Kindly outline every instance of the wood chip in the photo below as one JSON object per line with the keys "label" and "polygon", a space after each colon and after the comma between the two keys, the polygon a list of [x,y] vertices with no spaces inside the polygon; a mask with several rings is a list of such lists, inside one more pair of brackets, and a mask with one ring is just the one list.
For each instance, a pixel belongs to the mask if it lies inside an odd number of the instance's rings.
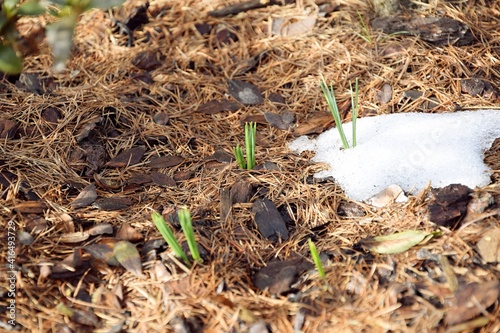
{"label": "wood chip", "polygon": [[106,163],[106,166],[111,167],[117,168],[134,165],[139,163],[143,156],[146,150],[146,146],[137,146],[123,151],[113,158],[113,159]]}
{"label": "wood chip", "polygon": [[264,290],[268,288],[271,293],[276,295],[280,295],[289,291],[290,290],[290,286],[304,271],[312,269],[314,265],[304,258],[295,258],[282,261],[273,261],[267,264],[267,266],[259,270],[252,278],[253,282],[259,289]]}
{"label": "wood chip", "polygon": [[268,112],[264,114],[265,118],[270,125],[281,130],[287,130],[293,125],[294,119],[295,121],[294,116],[290,112],[286,112],[282,115],[277,114],[269,112]]}
{"label": "wood chip", "polygon": [[6,139],[4,138],[10,139],[14,138],[14,137],[18,130],[18,123],[12,120],[7,119],[3,118],[0,118],[0,138]]}
{"label": "wood chip", "polygon": [[471,198],[470,194],[472,190],[465,186],[460,184],[454,184],[438,189],[433,189],[432,192],[436,198],[429,206],[430,220],[436,224],[450,228],[452,230],[460,226],[461,220],[467,211],[467,206]]}
{"label": "wood chip", "polygon": [[293,136],[297,137],[299,136],[313,134],[319,134],[323,132],[327,129],[331,127],[335,124],[335,121],[331,114],[325,114],[318,115],[313,118],[309,119],[307,122],[299,124],[299,125],[293,132]]}
{"label": "wood chip", "polygon": [[213,100],[203,104],[199,106],[196,112],[198,112],[206,114],[213,114],[218,113],[224,111],[228,111],[233,112],[238,110],[241,108],[241,104],[227,100],[223,99],[225,100]]}
{"label": "wood chip", "polygon": [[159,58],[161,58],[160,54],[155,50],[147,50],[138,53],[133,59],[132,62],[133,65],[142,70],[151,71],[163,65],[163,61]]}
{"label": "wood chip", "polygon": [[257,225],[260,232],[264,237],[273,241],[277,241],[278,239],[287,240],[289,236],[287,228],[283,218],[277,209],[273,202],[266,198],[262,199],[257,199],[254,203],[252,207],[253,214],[255,214],[254,219]]}
{"label": "wood chip", "polygon": [[111,197],[109,198],[105,198],[95,201],[94,206],[100,209],[107,211],[113,211],[122,210],[127,208],[134,203],[127,197]]}
{"label": "wood chip", "polygon": [[85,207],[90,205],[97,199],[97,195],[96,188],[95,184],[90,184],[85,187],[75,199],[70,204],[70,206],[74,209]]}
{"label": "wood chip", "polygon": [[387,84],[384,84],[380,90],[376,91],[375,96],[375,97],[380,103],[385,104],[390,102],[392,98],[392,89],[391,85],[386,83]]}
{"label": "wood chip", "polygon": [[149,163],[148,166],[152,168],[168,168],[181,164],[184,160],[183,158],[178,156],[172,155],[168,155],[164,156],[161,156],[152,158]]}
{"label": "wood chip", "polygon": [[71,244],[80,243],[88,239],[90,236],[88,232],[74,232],[72,233],[67,233],[60,236],[59,241],[63,243],[67,243]]}
{"label": "wood chip", "polygon": [[167,175],[160,172],[154,171],[152,172],[151,173],[151,178],[152,182],[160,186],[173,187],[177,186],[175,180],[171,177]]}
{"label": "wood chip", "polygon": [[239,80],[228,80],[228,88],[229,92],[236,100],[245,105],[255,105],[263,103],[264,100],[261,92],[259,88],[253,84]]}
{"label": "wood chip", "polygon": [[245,203],[250,202],[250,200],[253,194],[253,188],[252,184],[243,179],[240,179],[234,183],[230,190],[230,196],[232,204],[237,203]]}
{"label": "wood chip", "polygon": [[92,236],[107,234],[113,234],[113,227],[111,224],[107,223],[100,223],[87,230],[87,233]]}
{"label": "wood chip", "polygon": [[42,213],[48,208],[44,202],[40,201],[25,201],[15,205],[14,210],[20,213],[25,213],[40,214]]}

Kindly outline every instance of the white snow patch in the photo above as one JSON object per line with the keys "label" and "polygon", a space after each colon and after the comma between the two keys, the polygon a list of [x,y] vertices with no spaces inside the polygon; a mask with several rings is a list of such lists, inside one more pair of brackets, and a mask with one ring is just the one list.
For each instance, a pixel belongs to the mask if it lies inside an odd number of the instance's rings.
{"label": "white snow patch", "polygon": [[[430,180],[432,188],[443,187],[457,182],[472,188],[485,186],[490,183],[491,170],[483,163],[484,153],[500,135],[500,110],[481,110],[434,114],[412,113],[393,114],[357,119],[357,147],[343,150],[342,145],[337,129],[333,128],[320,135],[315,139],[309,139],[303,135],[289,144],[289,149],[300,154],[303,150],[313,150],[316,154],[311,161],[328,163],[331,167],[314,175],[318,178],[333,176],[344,190],[347,196],[355,200],[364,201],[393,184],[401,186],[405,192],[415,193],[425,188]],[[344,130],[349,142],[352,142],[352,123],[345,123]]]}

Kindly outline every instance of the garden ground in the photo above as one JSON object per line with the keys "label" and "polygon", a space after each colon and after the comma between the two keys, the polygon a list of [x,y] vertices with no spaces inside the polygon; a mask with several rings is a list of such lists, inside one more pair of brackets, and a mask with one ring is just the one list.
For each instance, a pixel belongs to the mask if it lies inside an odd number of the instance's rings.
{"label": "garden ground", "polygon": [[[298,134],[317,135],[334,125],[318,85],[321,74],[334,85],[343,119],[350,121],[349,84],[359,77],[360,117],[403,112],[438,112],[498,108],[500,73],[500,2],[493,0],[457,1],[414,1],[391,21],[378,20],[367,1],[351,0],[281,2],[227,15],[214,12],[238,1],[155,1],[130,1],[122,8],[107,12],[91,10],[82,17],[76,29],[74,50],[65,71],[56,74],[51,68],[52,60],[40,29],[46,23],[44,18],[21,20],[25,68],[20,77],[5,77],[0,83],[0,213],[6,245],[9,230],[16,229],[14,257],[2,246],[2,265],[13,264],[16,298],[9,297],[9,273],[2,269],[0,301],[3,327],[9,327],[8,305],[15,299],[15,329],[24,332],[199,332],[294,332],[427,332],[500,332],[499,263],[500,146],[497,141],[485,156],[493,171],[492,184],[440,205],[450,224],[438,225],[429,219],[429,207],[437,203],[430,189],[402,203],[377,208],[348,199],[332,179],[314,179],[312,175],[326,166],[310,163],[311,154],[293,155],[286,146]],[[185,239],[173,213],[183,205],[190,209],[204,262],[188,267],[167,248],[151,220],[151,211],[161,211],[181,241]],[[441,231],[441,235],[398,254],[367,253],[367,238],[406,230]],[[256,170],[240,170],[232,158],[233,147],[244,142],[244,122],[257,121]],[[322,280],[314,268],[307,241],[311,237],[322,256],[326,277]],[[456,20],[433,21],[421,18],[444,17]],[[135,245],[123,252],[118,245]]]}

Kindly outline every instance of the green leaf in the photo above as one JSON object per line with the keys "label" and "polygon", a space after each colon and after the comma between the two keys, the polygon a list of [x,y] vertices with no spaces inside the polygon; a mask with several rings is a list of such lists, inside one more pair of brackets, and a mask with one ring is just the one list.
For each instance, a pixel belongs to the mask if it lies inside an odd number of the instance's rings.
{"label": "green leaf", "polygon": [[10,46],[0,44],[0,71],[7,74],[17,74],[21,72],[23,67],[22,61],[17,55],[13,48]]}
{"label": "green leaf", "polygon": [[247,156],[246,157],[247,161],[246,166],[249,170],[253,169],[255,165],[255,148],[256,126],[256,122],[245,123],[245,138],[246,152]]}
{"label": "green leaf", "polygon": [[440,234],[440,232],[428,233],[422,231],[412,230],[402,232],[384,236],[370,237],[364,239],[360,242],[363,247],[369,251],[384,254],[388,254],[401,253],[422,242],[422,241],[426,241],[435,236]]}
{"label": "green leaf", "polygon": [[187,208],[183,208],[178,211],[178,216],[180,223],[182,229],[186,237],[189,249],[190,249],[192,257],[195,261],[202,261],[194,234],[190,212]]}
{"label": "green leaf", "polygon": [[90,0],[89,4],[87,8],[91,8],[108,9],[113,7],[122,5],[125,1],[126,0]]}
{"label": "green leaf", "polygon": [[47,41],[51,47],[54,58],[54,69],[58,71],[64,70],[66,61],[70,54],[72,46],[72,39],[77,17],[76,15],[70,15],[61,18],[61,19],[51,24],[47,25],[46,30]]}
{"label": "green leaf", "polygon": [[309,237],[308,241],[310,252],[316,267],[321,278],[325,280],[326,276],[320,257],[318,253],[315,245]]}
{"label": "green leaf", "polygon": [[3,9],[8,12],[10,13],[17,5],[19,2],[19,0],[4,0],[3,3]]}
{"label": "green leaf", "polygon": [[320,86],[328,105],[333,117],[343,145],[344,149],[348,149],[349,145],[347,139],[343,130],[343,127],[336,99],[334,90],[332,85],[328,86],[322,74],[321,76]]}
{"label": "green leaf", "polygon": [[246,169],[246,164],[242,149],[240,145],[238,143],[237,145],[233,150],[237,163],[242,169]]}
{"label": "green leaf", "polygon": [[167,225],[165,220],[162,215],[157,212],[153,212],[152,215],[153,222],[169,246],[174,252],[176,256],[184,260],[187,265],[190,265],[190,262],[186,254],[182,248],[179,244],[171,228]]}
{"label": "green leaf", "polygon": [[19,15],[28,16],[35,16],[40,15],[45,13],[46,9],[47,8],[38,1],[30,1],[24,3],[19,7],[18,11]]}

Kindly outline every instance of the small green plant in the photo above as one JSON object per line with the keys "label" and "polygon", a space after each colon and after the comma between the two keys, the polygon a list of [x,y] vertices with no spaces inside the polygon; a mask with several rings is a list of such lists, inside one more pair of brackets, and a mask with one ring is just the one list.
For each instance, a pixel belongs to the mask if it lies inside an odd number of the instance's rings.
{"label": "small green plant", "polygon": [[320,258],[315,245],[309,237],[308,241],[310,252],[321,279],[325,279],[326,277],[326,275]]}
{"label": "small green plant", "polygon": [[[152,215],[153,222],[167,243],[174,252],[175,255],[180,258],[190,267],[191,263],[187,255],[178,242],[171,228],[167,224],[162,215],[157,212],[153,212]],[[198,261],[203,261],[199,253],[193,230],[192,222],[189,210],[186,208],[182,208],[178,213],[179,220],[187,241],[193,260]]]}
{"label": "small green plant", "polygon": [[203,261],[199,253],[197,243],[194,234],[191,217],[189,210],[184,207],[178,211],[178,216],[180,223],[182,229],[185,235],[192,257],[194,261]]}
{"label": "small green plant", "polygon": [[247,123],[245,125],[245,139],[246,157],[246,161],[244,157],[242,149],[239,144],[233,150],[236,160],[238,164],[242,169],[246,169],[250,170],[254,168],[255,164],[255,147],[256,127],[256,123],[254,122]]}
{"label": "small green plant", "polygon": [[[341,119],[340,114],[336,100],[334,90],[332,85],[328,86],[323,76],[321,74],[320,87],[324,95],[330,110],[335,121],[336,127],[339,133],[344,149],[348,149],[350,147],[344,132]],[[355,86],[355,91],[353,91],[351,84],[350,90],[352,106],[352,127],[353,147],[355,147],[357,143],[356,140],[356,122],[357,120],[359,107],[358,102],[358,80],[356,77]]]}
{"label": "small green plant", "polygon": [[358,10],[357,12],[361,26],[361,33],[358,33],[358,36],[364,40],[365,42],[370,43],[372,42],[372,40],[370,36],[370,32],[368,27],[365,22],[362,15]]}

